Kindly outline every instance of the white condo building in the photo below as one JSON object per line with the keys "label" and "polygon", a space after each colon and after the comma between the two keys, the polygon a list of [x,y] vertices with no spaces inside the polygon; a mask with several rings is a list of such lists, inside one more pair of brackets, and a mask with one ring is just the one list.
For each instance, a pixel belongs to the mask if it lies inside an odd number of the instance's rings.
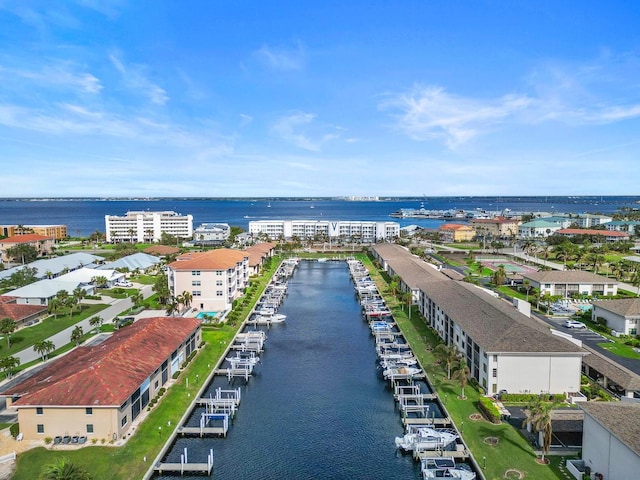
{"label": "white condo building", "polygon": [[105,215],[106,241],[111,243],[122,242],[142,243],[147,242],[156,242],[160,240],[163,232],[181,238],[191,238],[193,234],[193,215],[184,216],[172,211],[130,211],[124,216]]}
{"label": "white condo building", "polygon": [[400,236],[400,227],[398,222],[354,221],[310,220],[262,220],[249,222],[249,233],[253,235],[265,234],[272,240],[276,240],[282,237],[289,239],[296,237],[301,239],[318,237],[339,238],[349,241],[354,239],[362,243],[373,243],[379,241],[390,241]]}

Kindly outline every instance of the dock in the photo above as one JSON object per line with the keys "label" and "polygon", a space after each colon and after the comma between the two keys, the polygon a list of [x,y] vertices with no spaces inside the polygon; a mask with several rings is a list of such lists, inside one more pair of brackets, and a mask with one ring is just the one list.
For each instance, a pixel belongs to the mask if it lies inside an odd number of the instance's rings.
{"label": "dock", "polygon": [[202,474],[203,473],[210,475],[213,468],[213,449],[210,449],[208,454],[206,463],[188,463],[187,449],[185,446],[184,451],[181,455],[181,462],[159,462],[154,466],[154,470],[160,474],[171,473],[179,473],[182,475],[186,473]]}
{"label": "dock", "polygon": [[452,426],[452,422],[450,418],[447,417],[443,418],[429,418],[425,417],[423,418],[407,417],[403,417],[402,422],[405,426],[414,424],[419,425],[429,425],[435,427],[448,427]]}

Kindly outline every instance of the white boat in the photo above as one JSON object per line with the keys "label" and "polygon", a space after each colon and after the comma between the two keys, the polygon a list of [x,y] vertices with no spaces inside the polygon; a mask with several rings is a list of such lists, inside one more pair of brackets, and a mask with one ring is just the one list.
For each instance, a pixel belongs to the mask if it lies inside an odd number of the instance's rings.
{"label": "white boat", "polygon": [[401,366],[401,367],[385,369],[383,372],[383,377],[386,379],[394,377],[408,377],[419,374],[422,370],[419,368],[413,367],[409,367]]}
{"label": "white boat", "polygon": [[423,479],[428,480],[438,478],[450,478],[464,480],[476,480],[476,473],[467,468],[463,468],[467,465],[462,465],[458,466],[452,458],[426,458],[421,461],[421,470],[423,475]]}
{"label": "white boat", "polygon": [[396,447],[405,451],[424,450],[434,450],[440,448],[444,448],[454,442],[458,437],[457,433],[451,429],[436,429],[422,425],[409,425],[404,436],[395,438]]}
{"label": "white boat", "polygon": [[260,362],[260,357],[255,354],[255,352],[243,352],[237,351],[235,356],[226,357],[226,361],[231,362],[229,363],[235,364],[242,361],[247,361],[250,365],[254,366]]}
{"label": "white boat", "polygon": [[286,315],[282,314],[273,313],[269,314],[258,314],[248,322],[260,325],[266,325],[274,323],[283,323],[286,319]]}

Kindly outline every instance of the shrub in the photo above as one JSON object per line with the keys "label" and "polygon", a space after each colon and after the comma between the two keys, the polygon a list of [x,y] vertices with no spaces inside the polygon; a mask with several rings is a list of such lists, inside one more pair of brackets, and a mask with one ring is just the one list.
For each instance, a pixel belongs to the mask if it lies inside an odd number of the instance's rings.
{"label": "shrub", "polygon": [[97,442],[97,438],[92,438],[91,440],[92,444],[96,444]]}
{"label": "shrub", "polygon": [[478,404],[478,408],[483,415],[490,421],[493,423],[500,423],[501,419],[499,410],[495,405],[491,398],[484,397],[480,397]]}
{"label": "shrub", "polygon": [[177,379],[179,377],[180,373],[179,369],[178,371],[175,372],[172,376],[173,379]]}
{"label": "shrub", "polygon": [[20,432],[19,424],[17,423],[10,425],[10,433],[14,438],[17,437]]}
{"label": "shrub", "polygon": [[106,439],[102,438],[101,441],[101,442],[103,445],[106,441]]}
{"label": "shrub", "polygon": [[44,442],[48,445],[52,443],[53,439],[50,437],[45,437]]}

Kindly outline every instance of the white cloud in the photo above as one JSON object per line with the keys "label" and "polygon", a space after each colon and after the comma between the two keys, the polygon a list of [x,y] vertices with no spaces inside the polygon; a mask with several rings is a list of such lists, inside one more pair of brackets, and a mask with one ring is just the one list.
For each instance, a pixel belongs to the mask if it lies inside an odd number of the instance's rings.
{"label": "white cloud", "polygon": [[57,88],[68,89],[68,87],[73,87],[77,89],[82,93],[98,94],[103,88],[101,81],[96,77],[90,73],[77,71],[77,67],[68,62],[54,62],[41,68],[40,70],[21,68],[10,68],[0,66],[0,76],[7,80],[11,77],[16,77],[32,82],[40,87],[49,88],[53,86]]}
{"label": "white cloud", "polygon": [[519,111],[529,106],[532,102],[531,98],[519,95],[506,95],[497,99],[487,100],[468,98],[449,94],[440,86],[415,87],[411,92],[394,96],[378,105],[383,110],[395,110],[400,112],[394,115],[398,122],[398,127],[414,140],[440,139],[444,141],[449,148],[454,148],[472,139],[495,125],[505,121]]}
{"label": "white cloud", "polygon": [[164,105],[169,99],[167,92],[161,87],[157,85],[147,78],[144,66],[132,64],[133,65],[125,65],[116,54],[111,53],[109,58],[113,65],[121,74],[126,86],[139,93],[148,97],[151,102],[157,105]]}
{"label": "white cloud", "polygon": [[323,144],[340,136],[336,133],[326,131],[328,130],[334,131],[341,130],[337,127],[328,125],[317,125],[313,123],[317,115],[309,113],[299,112],[288,115],[277,120],[272,127],[272,131],[286,141],[300,148],[315,152],[320,151]]}
{"label": "white cloud", "polygon": [[295,48],[280,48],[264,45],[259,49],[254,52],[254,56],[260,60],[264,64],[273,69],[280,70],[301,70],[305,64],[306,56],[301,44],[297,43]]}

